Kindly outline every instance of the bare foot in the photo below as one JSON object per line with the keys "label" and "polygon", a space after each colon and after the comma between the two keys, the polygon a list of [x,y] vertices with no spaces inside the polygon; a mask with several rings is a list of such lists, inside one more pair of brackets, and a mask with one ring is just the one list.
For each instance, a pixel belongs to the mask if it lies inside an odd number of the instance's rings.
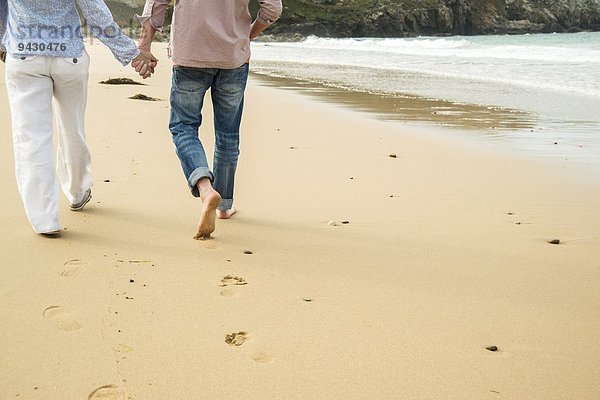
{"label": "bare foot", "polygon": [[202,197],[203,206],[201,214],[197,232],[193,239],[201,240],[210,238],[215,229],[216,210],[221,201],[221,197],[218,192],[213,189],[205,193]]}
{"label": "bare foot", "polygon": [[237,211],[234,206],[230,209],[226,210],[217,210],[217,218],[222,219],[228,219],[232,217]]}

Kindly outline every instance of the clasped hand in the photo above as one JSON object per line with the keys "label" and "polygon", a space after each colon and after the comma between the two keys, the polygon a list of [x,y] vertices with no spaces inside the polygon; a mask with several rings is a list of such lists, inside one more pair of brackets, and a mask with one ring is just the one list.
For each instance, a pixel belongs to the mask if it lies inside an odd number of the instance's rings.
{"label": "clasped hand", "polygon": [[140,54],[132,61],[131,65],[142,78],[145,79],[151,76],[154,72],[155,67],[157,66],[158,60],[154,57],[150,51],[140,50]]}

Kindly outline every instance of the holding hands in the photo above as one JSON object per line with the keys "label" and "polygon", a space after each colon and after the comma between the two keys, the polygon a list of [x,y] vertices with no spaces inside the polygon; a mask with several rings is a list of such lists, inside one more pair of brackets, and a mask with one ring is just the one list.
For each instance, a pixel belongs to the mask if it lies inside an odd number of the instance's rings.
{"label": "holding hands", "polygon": [[154,72],[155,67],[157,66],[158,60],[154,57],[150,51],[140,50],[140,54],[132,61],[131,65],[139,74],[143,79],[150,77]]}

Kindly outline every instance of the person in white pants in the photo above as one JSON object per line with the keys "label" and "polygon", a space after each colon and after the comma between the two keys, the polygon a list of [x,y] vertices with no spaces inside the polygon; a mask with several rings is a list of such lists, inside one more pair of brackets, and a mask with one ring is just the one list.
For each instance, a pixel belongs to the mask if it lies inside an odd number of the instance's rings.
{"label": "person in white pants", "polygon": [[[84,48],[77,5],[87,20],[93,33],[112,50],[115,57],[124,65],[131,63],[133,67],[147,66],[142,77],[147,78],[157,64],[151,53],[138,50],[136,44],[121,32],[103,0],[0,0],[0,57],[6,64],[6,82],[12,117],[16,177],[18,189],[23,201],[27,216],[35,232],[47,235],[54,235],[60,232],[58,179],[72,211],[80,211],[90,200],[93,181],[90,168],[91,158],[86,142],[84,124],[87,95],[89,57]],[[53,110],[56,114],[57,136],[56,162],[53,141]]]}
{"label": "person in white pants", "polygon": [[[86,144],[84,125],[87,91],[89,58],[85,52],[82,57],[76,58],[40,57],[25,57],[17,58],[8,56],[6,60],[6,81],[13,122],[13,138],[17,184],[29,220],[36,233],[56,233],[61,229],[59,218],[59,192],[56,180],[57,175],[62,189],[73,209],[81,209],[91,198],[92,177],[90,168],[91,160],[90,153]],[[52,140],[52,100],[53,96],[56,113],[56,119],[58,131],[56,166],[55,174],[54,148]]]}

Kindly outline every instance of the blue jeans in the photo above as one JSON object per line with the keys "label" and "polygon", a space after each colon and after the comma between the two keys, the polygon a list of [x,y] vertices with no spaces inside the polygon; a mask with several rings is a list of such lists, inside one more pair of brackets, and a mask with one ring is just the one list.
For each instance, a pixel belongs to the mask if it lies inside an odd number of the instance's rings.
{"label": "blue jeans", "polygon": [[[223,198],[218,210],[227,210],[232,208],[235,175],[239,153],[239,130],[243,111],[244,95],[249,69],[248,63],[240,67],[235,69],[201,68],[174,67],[170,99],[171,107],[169,126],[179,159],[190,189],[194,197],[199,197],[200,193],[196,185],[199,180],[205,177],[210,179],[215,189]],[[214,173],[210,170],[204,148],[199,137],[199,131],[202,121],[202,110],[205,93],[210,88],[214,111],[215,143],[213,166]]]}

